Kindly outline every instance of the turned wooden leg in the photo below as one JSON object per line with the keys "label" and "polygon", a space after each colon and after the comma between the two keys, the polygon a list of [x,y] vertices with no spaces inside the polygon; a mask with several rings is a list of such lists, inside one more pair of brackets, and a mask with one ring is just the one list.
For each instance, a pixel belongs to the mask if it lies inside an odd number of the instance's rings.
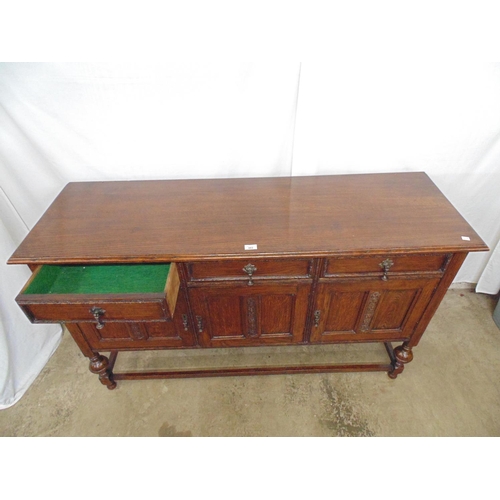
{"label": "turned wooden leg", "polygon": [[107,386],[110,391],[116,387],[116,383],[113,379],[113,374],[109,366],[109,362],[108,358],[102,355],[97,354],[90,359],[89,369],[93,373],[99,375],[99,379],[103,385]]}
{"label": "turned wooden leg", "polygon": [[394,349],[394,355],[393,368],[388,374],[389,378],[395,379],[404,369],[404,365],[409,362],[411,362],[413,358],[413,354],[410,346],[406,342],[399,346]]}

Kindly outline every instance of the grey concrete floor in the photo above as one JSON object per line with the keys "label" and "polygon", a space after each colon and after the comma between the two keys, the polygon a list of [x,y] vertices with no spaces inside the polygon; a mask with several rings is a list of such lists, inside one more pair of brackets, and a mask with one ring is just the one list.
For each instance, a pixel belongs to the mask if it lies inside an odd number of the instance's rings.
{"label": "grey concrete floor", "polygon": [[[496,302],[495,297],[458,289],[449,291],[418,346],[414,350],[414,359],[396,380],[390,380],[384,372],[286,375],[167,380],[122,381],[114,391],[108,391],[88,369],[88,362],[66,332],[60,346],[30,389],[16,405],[0,412],[0,436],[370,436],[500,436],[500,331],[491,318]],[[385,352],[376,346],[323,346],[311,348],[276,348],[188,351],[165,351],[138,358],[129,354],[118,359],[117,366],[175,366],[243,365],[249,363],[311,362],[321,363],[336,357],[366,361],[383,359]]]}

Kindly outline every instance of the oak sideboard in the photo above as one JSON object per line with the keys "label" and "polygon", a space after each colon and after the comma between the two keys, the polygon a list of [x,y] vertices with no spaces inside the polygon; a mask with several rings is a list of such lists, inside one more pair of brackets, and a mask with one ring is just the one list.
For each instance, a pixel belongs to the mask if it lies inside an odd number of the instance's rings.
{"label": "oak sideboard", "polygon": [[[117,380],[133,379],[349,371],[385,371],[394,379],[413,358],[413,352],[468,253],[488,250],[487,246],[424,172],[405,173],[230,179],[82,182],[68,183],[7,262],[28,265],[33,274],[15,300],[33,323],[64,323],[84,355],[90,359],[90,369],[109,390],[115,388]],[[261,346],[361,343],[382,343],[387,353],[386,362],[277,366],[225,367],[206,369],[129,372],[114,372],[118,352],[164,349],[195,349]]]}

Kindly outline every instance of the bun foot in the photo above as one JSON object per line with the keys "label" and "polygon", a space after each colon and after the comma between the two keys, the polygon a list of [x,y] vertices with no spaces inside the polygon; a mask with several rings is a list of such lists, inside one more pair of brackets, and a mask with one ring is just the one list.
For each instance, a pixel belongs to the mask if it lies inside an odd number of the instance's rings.
{"label": "bun foot", "polygon": [[405,364],[411,362],[413,358],[413,354],[411,349],[406,342],[399,346],[394,349],[394,354],[393,369],[387,374],[391,379],[395,379],[404,369]]}
{"label": "bun foot", "polygon": [[99,379],[102,384],[106,386],[110,390],[115,389],[117,384],[113,379],[113,374],[109,366],[109,358],[99,354],[90,359],[89,369],[93,373],[99,375]]}

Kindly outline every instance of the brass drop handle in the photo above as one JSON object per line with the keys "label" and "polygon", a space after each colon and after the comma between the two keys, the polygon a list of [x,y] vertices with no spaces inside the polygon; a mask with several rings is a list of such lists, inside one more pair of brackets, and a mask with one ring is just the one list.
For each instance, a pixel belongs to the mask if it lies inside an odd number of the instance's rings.
{"label": "brass drop handle", "polygon": [[183,326],[185,331],[188,331],[188,318],[187,314],[182,314],[182,320]]}
{"label": "brass drop handle", "polygon": [[383,276],[380,278],[384,281],[388,281],[388,272],[390,268],[394,265],[394,263],[391,259],[387,258],[378,265],[383,269]]}
{"label": "brass drop handle", "polygon": [[248,286],[252,286],[254,283],[252,278],[254,273],[258,270],[257,269],[253,264],[249,263],[243,269],[244,272],[248,274],[249,277]]}
{"label": "brass drop handle", "polygon": [[91,307],[90,312],[94,317],[97,322],[97,326],[96,327],[97,329],[101,329],[105,326],[103,322],[102,317],[105,313],[106,312],[104,309],[96,307]]}
{"label": "brass drop handle", "polygon": [[314,313],[314,325],[316,328],[319,327],[320,318],[321,314],[321,312],[320,310],[316,310]]}
{"label": "brass drop handle", "polygon": [[201,316],[196,316],[198,329],[198,332],[201,333],[203,332],[203,320]]}

